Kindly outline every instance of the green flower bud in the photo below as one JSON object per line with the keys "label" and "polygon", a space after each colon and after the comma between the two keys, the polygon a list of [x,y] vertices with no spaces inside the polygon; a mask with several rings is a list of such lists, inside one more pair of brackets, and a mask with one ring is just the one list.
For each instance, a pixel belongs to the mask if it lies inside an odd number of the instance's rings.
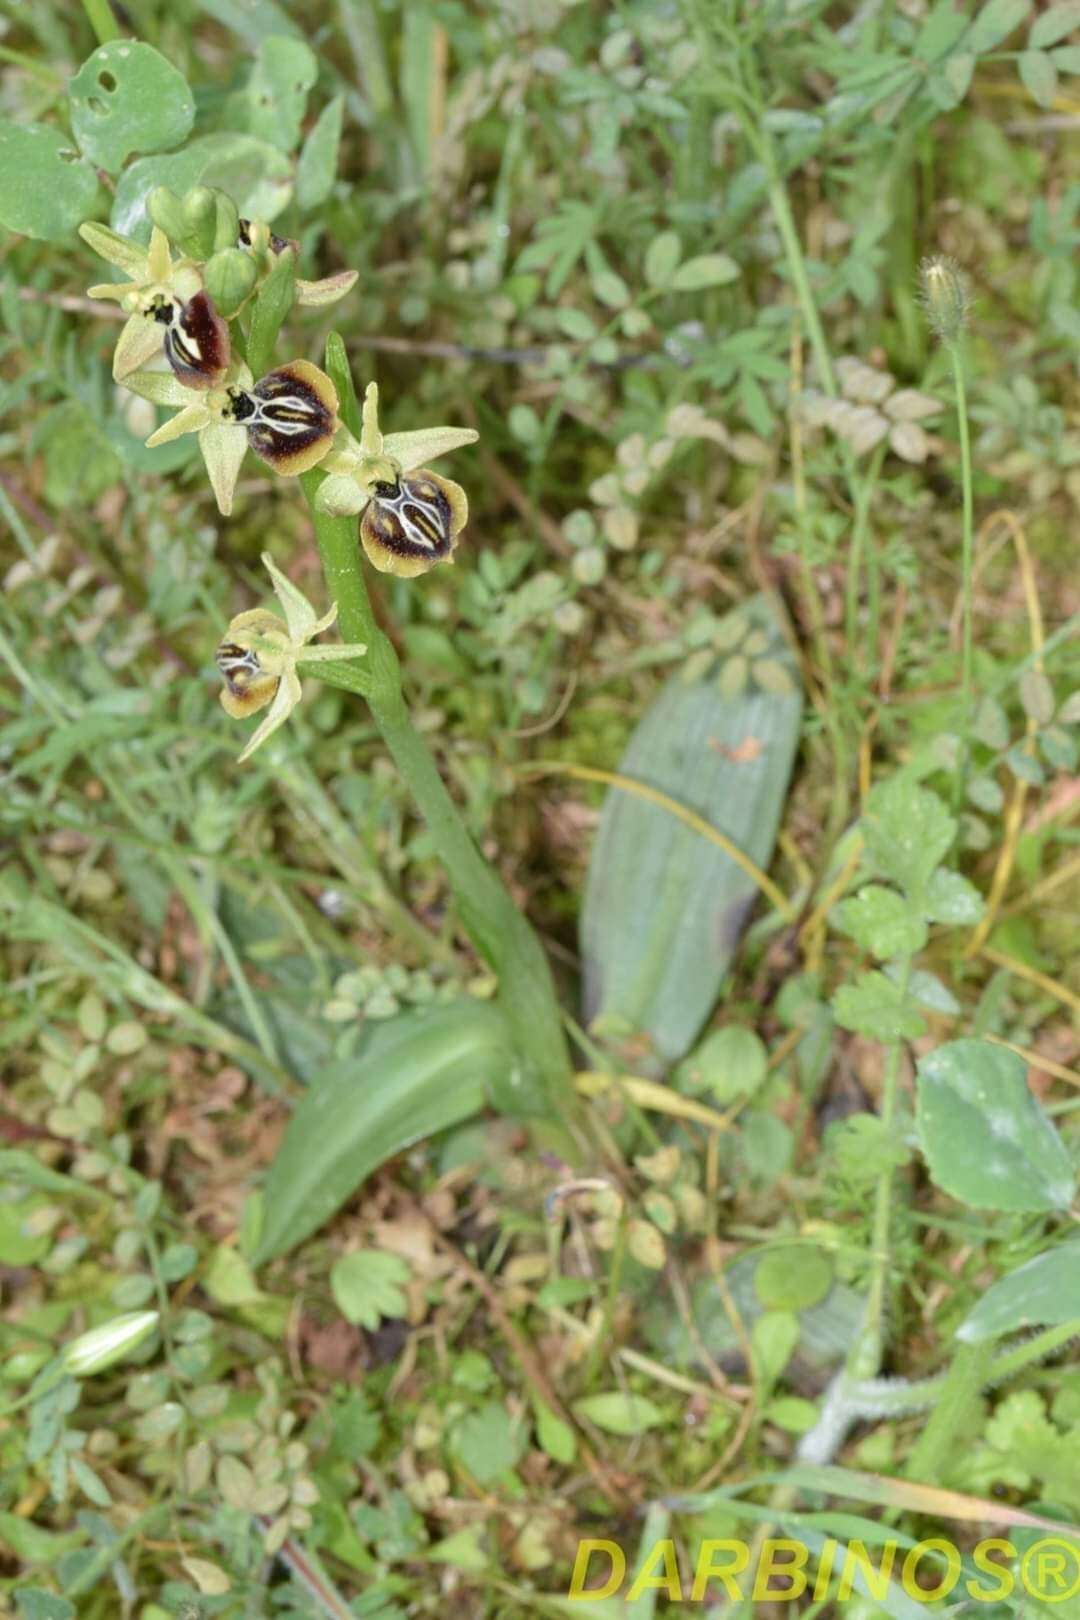
{"label": "green flower bud", "polygon": [[187,227],[180,198],[167,186],[162,185],[154,188],[147,198],[147,211],[152,222],[159,227],[174,244],[179,244],[185,235]]}
{"label": "green flower bud", "polygon": [[205,288],[221,317],[228,319],[235,315],[250,295],[257,281],[257,267],[250,254],[237,247],[226,247],[214,253],[204,267],[203,274]]}
{"label": "green flower bud", "polygon": [[158,1325],[159,1313],[155,1310],[126,1313],[82,1334],[66,1345],[60,1354],[65,1370],[76,1377],[88,1376],[104,1370],[126,1357],[146,1340]]}
{"label": "green flower bud", "polygon": [[183,247],[191,257],[201,260],[208,259],[214,251],[217,222],[216,193],[209,188],[198,185],[187,192],[182,204],[182,211],[185,224]]}
{"label": "green flower bud", "polygon": [[239,231],[239,217],[237,207],[230,197],[223,192],[215,191],[216,215],[214,246],[216,251],[236,245]]}

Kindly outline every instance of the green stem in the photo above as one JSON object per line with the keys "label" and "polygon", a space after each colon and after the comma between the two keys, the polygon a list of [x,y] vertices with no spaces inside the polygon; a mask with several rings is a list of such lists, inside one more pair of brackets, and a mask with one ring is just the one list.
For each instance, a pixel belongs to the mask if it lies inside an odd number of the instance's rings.
{"label": "green stem", "polygon": [[[962,727],[965,744],[969,736],[972,717],[973,685],[973,589],[974,551],[973,494],[971,450],[966,398],[966,384],[961,341],[950,344],[959,433],[963,508],[962,529],[962,593],[963,615],[962,668]],[[964,754],[962,750],[958,765],[958,799],[963,786]]]}
{"label": "green stem", "polygon": [[329,517],[314,510],[314,496],[323,475],[312,471],[300,479],[312,512],[329,595],[337,604],[341,634],[346,641],[367,643],[370,678],[369,704],[377,726],[424,819],[438,855],[445,868],[465,927],[477,948],[499,977],[499,998],[522,1064],[496,1102],[510,1111],[535,1113],[570,1124],[578,1112],[568,1053],[549,965],[537,938],[498,877],[478,851],[439,774],[427,744],[411,722],[403,694],[400,665],[392,643],[375,622],[361,568],[355,520]]}
{"label": "green stem", "polygon": [[123,37],[112,11],[108,0],[82,0],[83,8],[100,46]]}
{"label": "green stem", "polygon": [[944,1380],[941,1396],[909,1456],[905,1472],[909,1478],[931,1483],[940,1482],[950,1453],[970,1419],[981,1390],[988,1380],[994,1348],[992,1339],[973,1344],[959,1344]]}
{"label": "green stem", "polygon": [[[852,1348],[846,1370],[849,1379],[866,1379],[875,1376],[879,1370],[883,1354],[886,1293],[890,1267],[890,1231],[892,1212],[893,1170],[890,1165],[881,1175],[876,1188],[871,1241],[872,1252],[871,1275],[863,1324]],[[879,1114],[884,1138],[891,1140],[894,1134],[902,1042],[898,1039],[889,1046],[886,1057]],[[900,978],[901,1010],[905,1003],[911,974],[912,962],[910,956],[902,958]]]}

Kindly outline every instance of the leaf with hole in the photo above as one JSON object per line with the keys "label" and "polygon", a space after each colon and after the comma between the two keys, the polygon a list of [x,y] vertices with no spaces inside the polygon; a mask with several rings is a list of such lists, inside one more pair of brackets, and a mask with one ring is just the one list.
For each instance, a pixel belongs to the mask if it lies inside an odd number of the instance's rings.
{"label": "leaf with hole", "polygon": [[229,97],[224,118],[228,127],[245,131],[287,153],[294,151],[299,142],[308,93],[316,81],[318,70],[316,58],[308,45],[301,40],[281,35],[273,35],[261,41],[246,87]]}
{"label": "leaf with hole", "polygon": [[113,174],[118,173],[132,153],[153,153],[174,148],[189,135],[195,116],[194,98],[185,78],[169,61],[150,45],[125,39],[102,45],[84,63],[70,82],[69,95],[72,127],[81,150],[92,163]]}
{"label": "leaf with hole", "polygon": [[99,191],[99,180],[93,168],[81,158],[68,138],[51,126],[33,123],[19,124],[0,119],[0,222],[12,232],[52,242],[70,239],[79,223],[95,212]]}
{"label": "leaf with hole", "polygon": [[939,1047],[919,1062],[917,1085],[917,1127],[920,1144],[935,1184],[952,1197],[974,1208],[1036,1212],[1068,1209],[1075,1194],[1075,1179],[1070,1160],[1059,1134],[1027,1086],[1025,1061],[1008,1049],[985,1041],[961,1039]]}

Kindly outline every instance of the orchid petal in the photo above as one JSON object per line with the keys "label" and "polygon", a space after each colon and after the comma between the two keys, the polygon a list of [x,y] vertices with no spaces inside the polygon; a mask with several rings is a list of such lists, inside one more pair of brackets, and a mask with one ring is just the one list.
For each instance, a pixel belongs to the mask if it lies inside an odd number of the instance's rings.
{"label": "orchid petal", "polygon": [[383,440],[383,453],[397,461],[404,473],[427,464],[431,460],[450,451],[476,442],[479,436],[474,429],[442,426],[433,428],[387,435]]}
{"label": "orchid petal", "polygon": [[172,371],[146,371],[140,370],[124,377],[124,387],[158,405],[180,407],[192,403],[193,391],[182,384]]}
{"label": "orchid petal", "polygon": [[156,224],[152,230],[146,260],[149,281],[164,283],[169,280],[172,264],[168,238],[164,232]]}
{"label": "orchid petal", "polygon": [[86,296],[92,299],[123,301],[131,290],[131,282],[110,283],[96,284],[86,289]]}
{"label": "orchid petal", "polygon": [[212,419],[205,405],[192,403],[184,408],[147,438],[146,445],[151,448],[169,442],[188,433],[201,431]]}
{"label": "orchid petal", "polygon": [[238,762],[243,762],[283,724],[301,699],[302,693],[299,679],[291,668],[282,676],[268,713],[238,757]]}
{"label": "orchid petal", "polygon": [[383,440],[378,421],[378,388],[376,383],[370,382],[366,388],[362,410],[362,419],[361,448],[366,454],[379,455],[382,450]]}
{"label": "orchid petal", "polygon": [[114,351],[113,360],[113,381],[126,383],[128,375],[139,370],[163,349],[164,329],[160,324],[137,313],[129,318],[121,332]]}
{"label": "orchid petal", "polygon": [[179,416],[186,416],[189,411],[202,410],[204,420],[199,425],[199,445],[220,513],[227,516],[231,514],[234,494],[242,462],[247,449],[247,437],[242,425],[215,421],[205,407],[190,407]]}
{"label": "orchid petal", "polygon": [[311,637],[322,633],[336,621],[338,609],[337,603],[333,602],[327,612],[314,624],[311,633]]}
{"label": "orchid petal", "polygon": [[315,507],[318,512],[338,516],[351,516],[362,512],[368,503],[369,497],[359,486],[353,477],[343,474],[326,476],[315,495]]}
{"label": "orchid petal", "polygon": [[144,247],[96,222],[86,222],[79,226],[79,234],[97,255],[121,269],[133,281],[141,282],[147,279],[148,254]]}
{"label": "orchid petal", "polygon": [[316,307],[336,302],[351,290],[358,278],[358,272],[354,270],[345,270],[320,280],[308,281],[298,278],[295,283],[297,301],[301,306]]}
{"label": "orchid petal", "polygon": [[[320,628],[326,627],[318,622],[312,605],[299,589],[276,567],[268,554],[263,552],[261,559],[271,577],[275,592],[284,610],[290,638],[294,644],[303,644]],[[331,615],[336,615],[336,604]]]}

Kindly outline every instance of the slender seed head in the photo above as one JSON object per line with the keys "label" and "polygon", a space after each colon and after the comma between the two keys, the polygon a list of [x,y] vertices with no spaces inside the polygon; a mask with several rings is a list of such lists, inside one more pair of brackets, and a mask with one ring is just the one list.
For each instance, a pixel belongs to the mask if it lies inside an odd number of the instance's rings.
{"label": "slender seed head", "polygon": [[941,254],[922,260],[919,269],[920,299],[932,330],[941,342],[949,346],[958,344],[968,323],[972,306],[970,291],[966,277],[954,260]]}

